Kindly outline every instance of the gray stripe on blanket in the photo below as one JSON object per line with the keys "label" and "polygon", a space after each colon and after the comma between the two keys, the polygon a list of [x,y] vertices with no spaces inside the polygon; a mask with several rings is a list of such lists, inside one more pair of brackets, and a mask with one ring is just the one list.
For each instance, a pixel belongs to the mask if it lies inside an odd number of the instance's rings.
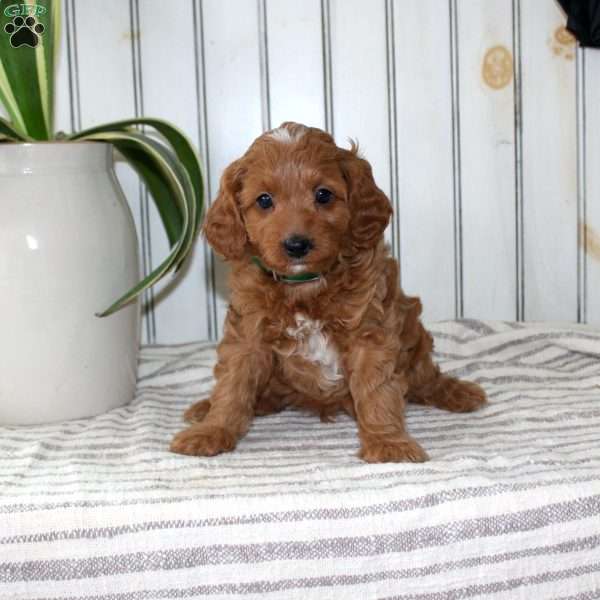
{"label": "gray stripe on blanket", "polygon": [[[459,488],[445,490],[443,496],[438,493],[432,493],[406,500],[356,507],[349,507],[341,509],[316,509],[244,515],[232,517],[223,517],[193,520],[145,521],[130,525],[69,530],[55,530],[37,534],[11,536],[0,539],[0,544],[50,542],[58,540],[77,539],[113,538],[117,536],[149,530],[164,529],[197,528],[278,523],[293,523],[320,520],[325,521],[354,519],[369,516],[401,513],[417,509],[429,508],[471,498],[492,497],[508,493],[539,489],[583,481],[579,478],[560,478],[536,483],[518,484],[499,484],[483,487]],[[170,500],[166,499],[156,503],[163,504]],[[597,478],[593,477],[584,481],[593,481]]]}
{"label": "gray stripe on blanket", "polygon": [[420,528],[399,533],[322,539],[311,542],[270,542],[259,544],[225,544],[162,551],[142,552],[78,559],[44,560],[0,563],[0,582],[63,580],[107,576],[135,572],[184,568],[206,565],[251,563],[281,560],[306,560],[377,555],[392,552],[409,552],[417,549],[449,544],[476,538],[502,536],[507,534],[533,530],[553,524],[565,523],[597,515],[600,511],[600,494],[570,501],[557,503],[538,508]]}
{"label": "gray stripe on blanket", "polygon": [[[203,585],[185,589],[177,589],[149,590],[124,594],[114,594],[92,597],[98,600],[143,600],[147,598],[186,598],[219,594],[263,594],[286,590],[357,585],[392,579],[396,580],[421,577],[426,577],[459,569],[487,566],[507,561],[525,558],[562,554],[585,549],[596,549],[600,541],[600,535],[575,540],[571,540],[559,544],[542,546],[515,552],[508,552],[434,564],[422,567],[389,570],[357,575],[345,575],[264,581],[255,581],[233,584],[223,584]],[[90,596],[71,596],[62,600],[90,600]]]}

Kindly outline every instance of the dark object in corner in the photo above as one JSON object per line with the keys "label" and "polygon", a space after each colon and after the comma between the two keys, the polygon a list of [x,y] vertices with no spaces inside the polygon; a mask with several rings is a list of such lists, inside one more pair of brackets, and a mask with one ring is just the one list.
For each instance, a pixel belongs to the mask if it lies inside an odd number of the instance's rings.
{"label": "dark object in corner", "polygon": [[563,9],[567,15],[567,29],[579,40],[581,47],[600,47],[600,0],[558,0]]}

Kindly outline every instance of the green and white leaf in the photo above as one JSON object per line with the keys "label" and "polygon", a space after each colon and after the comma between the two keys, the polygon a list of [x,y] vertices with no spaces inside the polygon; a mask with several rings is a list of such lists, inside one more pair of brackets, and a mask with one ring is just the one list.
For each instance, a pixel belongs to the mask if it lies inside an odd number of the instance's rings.
{"label": "green and white leaf", "polygon": [[0,139],[9,140],[19,142],[24,142],[31,141],[31,139],[20,131],[15,128],[12,124],[8,122],[4,119],[0,117]]}
{"label": "green and white leaf", "polygon": [[193,191],[196,206],[190,207],[195,229],[198,229],[202,217],[204,189],[199,157],[191,142],[183,132],[168,122],[159,119],[142,117],[118,121],[95,127],[71,135],[68,139],[82,139],[93,133],[108,131],[130,131],[133,126],[147,126],[156,130],[169,144],[189,176]]}
{"label": "green and white leaf", "polygon": [[35,18],[44,26],[44,32],[39,37],[39,42],[35,48],[25,45],[14,48],[10,42],[11,36],[4,33],[4,27],[12,20],[4,14],[5,7],[16,4],[8,0],[0,0],[0,64],[0,97],[13,123],[15,129],[36,140],[50,140],[53,132],[54,74],[59,37],[61,1],[57,0],[24,0],[21,4],[29,6],[37,5],[45,8],[47,12]]}
{"label": "green and white leaf", "polygon": [[[155,201],[162,203],[163,212],[168,213],[171,232],[178,237],[169,254],[162,263],[139,283],[123,295],[98,316],[106,316],[114,312],[132,300],[146,289],[161,279],[175,266],[182,262],[189,251],[189,238],[194,235],[193,223],[190,219],[190,185],[179,169],[175,168],[167,150],[157,142],[135,132],[116,131],[90,134],[85,137],[86,140],[109,142],[114,146],[127,158],[146,184],[151,192],[156,191]],[[180,217],[175,217],[174,206]],[[154,174],[148,178],[148,173]]]}

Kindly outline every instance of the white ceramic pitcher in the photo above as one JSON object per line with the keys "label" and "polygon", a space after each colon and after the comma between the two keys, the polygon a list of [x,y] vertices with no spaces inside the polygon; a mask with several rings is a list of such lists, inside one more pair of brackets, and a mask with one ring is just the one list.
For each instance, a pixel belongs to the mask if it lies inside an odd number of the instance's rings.
{"label": "white ceramic pitcher", "polygon": [[0,425],[36,424],[91,416],[128,403],[134,395],[139,337],[139,301],[108,317],[100,318],[94,315],[104,309],[139,280],[138,246],[133,218],[113,170],[112,147],[108,144],[90,142],[0,144]]}

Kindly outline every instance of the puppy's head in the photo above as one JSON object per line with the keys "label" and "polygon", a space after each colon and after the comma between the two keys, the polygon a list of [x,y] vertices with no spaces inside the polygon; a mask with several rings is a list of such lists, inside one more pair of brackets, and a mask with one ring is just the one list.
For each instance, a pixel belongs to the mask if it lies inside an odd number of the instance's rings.
{"label": "puppy's head", "polygon": [[330,135],[320,130],[293,123],[285,123],[278,128],[262,135],[254,142],[243,157],[230,165],[223,174],[218,195],[207,214],[204,226],[205,235],[215,250],[227,260],[240,260],[249,255],[257,255],[270,270],[287,275],[309,272],[325,272],[333,265],[341,252],[348,254],[375,246],[380,239],[391,215],[389,199],[376,186],[369,163],[358,156],[357,147],[353,145],[350,150],[338,148]]}

